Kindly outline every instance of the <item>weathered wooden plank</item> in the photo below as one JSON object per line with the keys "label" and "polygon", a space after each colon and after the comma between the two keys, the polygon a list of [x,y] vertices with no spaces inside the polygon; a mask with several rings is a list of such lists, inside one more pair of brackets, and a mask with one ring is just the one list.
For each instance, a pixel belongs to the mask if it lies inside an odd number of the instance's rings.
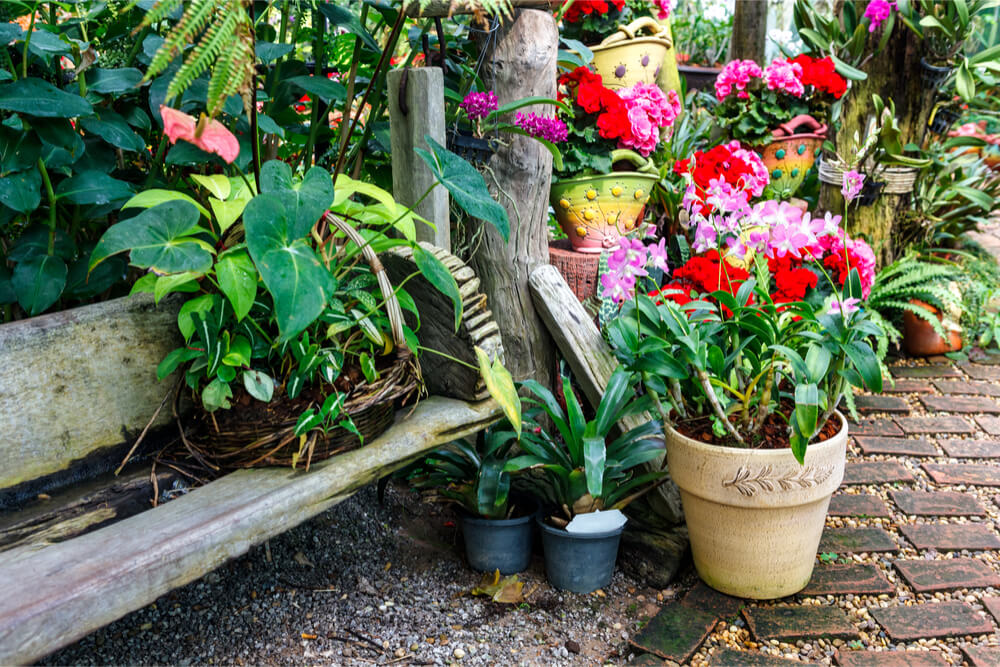
{"label": "weathered wooden plank", "polygon": [[[447,17],[462,14],[469,14],[482,9],[481,3],[474,0],[423,0],[409,0],[405,3],[407,15],[411,17]],[[510,0],[510,4],[515,8],[525,8],[548,9],[554,4],[552,0]]]}
{"label": "weathered wooden plank", "polygon": [[[0,490],[66,469],[74,461],[119,444],[135,436],[150,419],[171,385],[171,381],[157,382],[155,370],[161,359],[181,342],[176,326],[177,301],[169,301],[156,308],[148,295],[119,299],[2,325],[0,329],[0,479]],[[158,423],[166,423],[170,411],[164,410]]]}
{"label": "weathered wooden plank", "polygon": [[399,413],[396,424],[369,445],[313,465],[309,472],[277,468],[237,471],[159,507],[72,540],[41,548],[23,547],[0,554],[0,581],[4,590],[0,600],[0,664],[29,663],[207,573],[225,561],[246,552],[252,546],[286,530],[344,500],[356,490],[439,445],[481,430],[499,417],[500,411],[492,400],[473,403],[433,397],[419,404],[412,414]]}
{"label": "weathered wooden plank", "polygon": [[[536,309],[546,324],[560,351],[571,367],[574,376],[592,405],[597,405],[600,401],[607,383],[618,364],[596,326],[555,267],[547,264],[532,271],[529,282]],[[650,501],[662,517],[672,523],[681,523],[683,519],[678,489],[671,481],[659,487]],[[640,426],[651,418],[647,415],[636,415],[624,419],[621,425],[626,430]],[[663,464],[662,457],[648,465],[657,469]]]}
{"label": "weathered wooden plank", "polygon": [[[51,495],[41,496],[21,510],[0,514],[0,552],[29,544],[46,544],[66,540],[83,533],[95,530],[112,521],[124,519],[151,508],[154,495],[154,487],[149,463],[136,465],[117,477],[111,472],[85,483]],[[161,469],[156,476],[156,489],[161,492],[169,488],[177,474],[168,469]]]}
{"label": "weathered wooden plank", "polygon": [[394,198],[405,206],[415,206],[416,213],[433,223],[435,227],[417,223],[417,238],[446,249],[451,247],[449,196],[445,187],[436,187],[424,198],[424,193],[436,183],[435,177],[414,149],[429,149],[425,136],[429,136],[441,145],[446,144],[443,71],[438,66],[392,70],[388,74],[387,84],[390,119],[393,189]]}
{"label": "weathered wooden plank", "polygon": [[[463,313],[457,332],[454,326],[454,307],[418,270],[414,261],[412,248],[403,246],[384,253],[380,257],[393,284],[399,285],[406,281],[406,289],[413,298],[420,314],[419,334],[421,344],[425,349],[422,358],[425,383],[430,394],[469,400],[481,400],[489,395],[477,369],[476,346],[480,347],[493,359],[504,359],[504,351],[498,326],[493,320],[491,311],[485,309],[486,297],[478,292],[480,282],[474,272],[458,258],[444,250],[426,243],[421,243],[423,249],[433,254],[454,274],[463,298]],[[415,316],[407,310],[404,314],[409,326],[416,328],[417,322]]]}

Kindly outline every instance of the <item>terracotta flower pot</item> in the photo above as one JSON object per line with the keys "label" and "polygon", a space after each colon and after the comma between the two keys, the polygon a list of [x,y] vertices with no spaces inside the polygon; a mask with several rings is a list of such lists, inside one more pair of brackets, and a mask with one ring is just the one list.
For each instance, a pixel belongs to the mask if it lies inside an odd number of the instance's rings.
{"label": "terracotta flower pot", "polygon": [[[903,346],[906,352],[913,356],[929,356],[940,355],[950,352],[961,350],[963,344],[961,333],[957,331],[950,331],[947,341],[938,334],[930,323],[909,311],[904,311],[903,318]],[[943,316],[934,306],[912,298],[909,303],[926,308],[937,315],[939,320],[943,320]]]}
{"label": "terracotta flower pot", "polygon": [[790,449],[747,449],[717,446],[693,440],[671,429],[665,435],[668,466],[671,476],[679,488],[695,566],[702,580],[714,589],[733,596],[756,599],[772,599],[791,595],[803,589],[811,578],[831,496],[841,483],[844,472],[848,429],[844,418],[837,412],[842,428],[833,438],[808,446],[803,466],[796,461]]}
{"label": "terracotta flower pot", "polygon": [[752,147],[761,157],[771,176],[771,187],[776,191],[786,196],[792,196],[801,185],[807,173],[813,166],[819,154],[827,132],[827,127],[808,115],[798,115],[771,132],[773,137],[772,142]]}
{"label": "terracotta flower pot", "polygon": [[705,90],[712,92],[714,88],[714,84],[722,68],[696,66],[698,65],[677,65],[678,73],[686,80],[686,88],[688,92],[695,90]]}
{"label": "terracotta flower pot", "polygon": [[641,220],[652,188],[659,180],[658,170],[651,163],[632,151],[620,150],[612,152],[612,161],[628,160],[641,167],[636,171],[590,175],[560,180],[551,184],[550,199],[557,221],[570,240],[574,251],[587,253],[599,253],[603,250],[617,247],[621,237],[635,230]]}
{"label": "terracotta flower pot", "polygon": [[600,256],[596,254],[577,252],[573,250],[569,239],[561,239],[549,242],[549,263],[557,268],[574,294],[581,303],[596,295],[598,291]]}
{"label": "terracotta flower pot", "polygon": [[608,88],[628,88],[638,82],[649,84],[656,84],[666,55],[672,44],[669,28],[661,24],[651,17],[642,17],[625,26],[620,26],[617,32],[604,40],[598,45],[589,47],[594,56],[591,65],[596,73],[602,77],[603,83]]}

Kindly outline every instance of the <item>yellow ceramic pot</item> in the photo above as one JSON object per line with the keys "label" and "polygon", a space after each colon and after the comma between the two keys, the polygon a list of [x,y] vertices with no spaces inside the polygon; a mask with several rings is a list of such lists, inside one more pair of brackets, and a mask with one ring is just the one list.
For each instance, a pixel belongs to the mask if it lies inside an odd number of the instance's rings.
{"label": "yellow ceramic pot", "polygon": [[790,449],[750,449],[716,446],[691,439],[669,428],[665,434],[668,468],[680,491],[695,566],[702,580],[714,589],[733,596],[755,599],[773,599],[795,594],[804,588],[811,578],[831,496],[841,483],[844,474],[848,429],[844,417],[836,411],[841,424],[839,432],[830,439],[808,446],[802,466],[796,461]]}
{"label": "yellow ceramic pot", "polygon": [[672,47],[670,28],[661,24],[651,17],[642,17],[625,26],[620,26],[615,34],[608,37],[598,45],[589,47],[593,53],[592,67],[597,74],[601,75],[604,85],[609,88],[628,88],[638,82],[649,84],[656,84],[667,53]]}
{"label": "yellow ceramic pot", "polygon": [[658,170],[651,163],[632,151],[619,150],[612,153],[612,162],[627,160],[639,167],[638,171],[616,172],[581,176],[557,181],[551,185],[550,198],[557,221],[570,240],[574,252],[599,253],[606,249],[617,247],[621,238],[635,231],[641,222],[651,190],[659,180]]}

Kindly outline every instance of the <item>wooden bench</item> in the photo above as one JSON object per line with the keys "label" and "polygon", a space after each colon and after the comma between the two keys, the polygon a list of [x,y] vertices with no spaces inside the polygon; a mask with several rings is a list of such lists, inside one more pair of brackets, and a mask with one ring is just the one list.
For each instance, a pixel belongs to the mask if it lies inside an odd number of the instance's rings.
{"label": "wooden bench", "polygon": [[[13,461],[31,472],[6,469],[0,485],[7,506],[0,507],[0,664],[30,663],[151,602],[172,589],[195,580],[230,559],[347,499],[357,490],[440,445],[477,432],[500,418],[500,409],[486,394],[477,374],[458,363],[434,358],[423,364],[427,385],[436,395],[400,412],[389,430],[361,448],[312,465],[310,471],[275,468],[237,471],[151,508],[154,487],[161,493],[173,482],[170,472],[158,472],[154,483],[147,464],[117,478],[107,470],[131,444],[115,434],[126,432],[132,441],[159,403],[166,386],[155,381],[155,362],[170,347],[175,306],[153,309],[148,301],[133,300],[88,307],[0,327],[0,388],[0,426],[12,445],[0,444],[0,456],[16,445],[29,453]],[[474,359],[473,344],[502,356],[500,337],[472,271],[444,251],[427,247],[442,258],[458,279],[465,307],[464,323],[456,334],[453,323],[437,321],[433,313],[442,309],[437,292],[417,277],[406,285],[423,315],[421,344],[459,359]],[[14,392],[10,383],[22,382],[26,359],[42,365],[50,348],[68,350],[84,331],[99,345],[75,353],[88,357],[45,375],[60,382],[59,401],[51,397],[52,382],[26,382]],[[413,272],[412,259],[405,252],[383,259],[395,282]],[[98,369],[132,368],[128,373],[110,374]],[[110,378],[119,385],[112,388],[94,385]],[[125,344],[105,342],[111,336],[124,337]],[[143,405],[141,420],[132,403]]]}

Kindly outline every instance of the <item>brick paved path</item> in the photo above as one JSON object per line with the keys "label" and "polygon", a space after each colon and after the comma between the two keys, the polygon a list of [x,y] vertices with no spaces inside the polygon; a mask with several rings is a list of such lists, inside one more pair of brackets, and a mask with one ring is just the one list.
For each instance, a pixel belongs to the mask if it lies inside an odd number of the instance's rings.
{"label": "brick paved path", "polygon": [[858,397],[862,423],[852,424],[845,481],[832,500],[813,580],[802,594],[767,603],[738,600],[713,592],[690,574],[685,581],[694,586],[670,600],[633,640],[638,664],[681,664],[724,666],[815,664],[848,667],[908,667],[945,665],[1000,666],[1000,535],[995,524],[1000,517],[1000,364],[1000,358],[984,357],[980,362],[955,365],[942,358],[929,363],[904,361],[890,369],[897,383],[882,396]]}

